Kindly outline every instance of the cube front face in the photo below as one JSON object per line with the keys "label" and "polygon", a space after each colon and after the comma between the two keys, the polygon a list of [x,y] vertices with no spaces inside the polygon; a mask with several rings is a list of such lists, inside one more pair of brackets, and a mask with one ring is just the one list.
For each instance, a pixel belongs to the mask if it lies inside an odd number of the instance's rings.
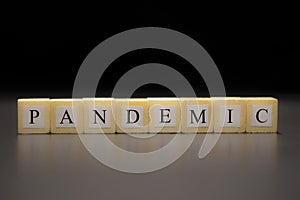
{"label": "cube front face", "polygon": [[260,132],[264,133],[265,132],[276,133],[277,131],[278,106],[278,100],[274,98],[270,97],[264,97],[260,98],[258,97],[256,98],[245,98],[245,99],[247,103],[247,122],[246,131],[252,133],[256,133],[254,132],[260,133]]}
{"label": "cube front face", "polygon": [[85,98],[83,99],[84,119],[84,133],[115,133],[116,130],[115,121],[113,117],[114,103],[114,99],[112,98]]}
{"label": "cube front face", "polygon": [[115,115],[117,131],[119,133],[147,133],[148,131],[149,114],[148,111],[148,100],[146,99],[137,99],[131,98],[133,99],[119,99],[115,100],[116,107],[116,111],[114,115]]}
{"label": "cube front face", "polygon": [[213,132],[213,125],[212,106],[212,102],[210,98],[182,98],[180,99],[181,103],[181,114],[182,112],[181,121],[181,132],[190,133],[202,133]]}
{"label": "cube front face", "polygon": [[23,134],[47,133],[51,132],[50,131],[50,99],[44,98],[40,99],[19,99],[18,102],[18,133]]}
{"label": "cube front face", "polygon": [[235,133],[239,133],[247,131],[246,130],[246,101],[242,98],[236,97],[230,97],[226,98],[212,98],[213,104],[213,108],[214,132]]}
{"label": "cube front face", "polygon": [[180,132],[181,124],[181,113],[180,100],[177,98],[148,98],[149,104],[149,132],[152,133],[175,133]]}
{"label": "cube front face", "polygon": [[80,99],[51,99],[51,133],[83,133],[83,109],[82,100]]}

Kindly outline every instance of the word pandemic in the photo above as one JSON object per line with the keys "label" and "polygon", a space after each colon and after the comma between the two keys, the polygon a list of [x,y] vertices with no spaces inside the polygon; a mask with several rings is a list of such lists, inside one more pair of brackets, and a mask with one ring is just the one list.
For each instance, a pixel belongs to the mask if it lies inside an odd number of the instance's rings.
{"label": "word pandemic", "polygon": [[61,99],[36,98],[26,99],[18,99],[18,134],[63,133],[166,133],[209,133],[213,132],[232,133],[277,133],[278,99],[271,97],[211,97],[209,98],[130,98],[126,99],[104,98]]}

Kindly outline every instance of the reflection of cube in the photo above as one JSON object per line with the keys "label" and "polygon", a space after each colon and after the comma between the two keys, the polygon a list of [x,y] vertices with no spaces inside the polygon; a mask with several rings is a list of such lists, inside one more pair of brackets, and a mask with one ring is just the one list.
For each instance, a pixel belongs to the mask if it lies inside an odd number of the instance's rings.
{"label": "reflection of cube", "polygon": [[54,133],[82,133],[83,131],[83,111],[82,100],[80,99],[51,99],[51,132]]}
{"label": "reflection of cube", "polygon": [[50,99],[45,98],[42,98],[38,99],[19,99],[18,102],[18,132],[21,134],[45,133],[49,133],[50,131]]}
{"label": "reflection of cube", "polygon": [[199,133],[202,132],[212,132],[213,130],[213,125],[212,106],[212,102],[210,98],[180,98],[181,102],[181,111],[182,115],[181,122],[181,132]]}
{"label": "reflection of cube", "polygon": [[137,98],[133,98],[131,99],[117,99],[115,100],[116,106],[116,112],[115,116],[117,120],[117,132],[120,133],[147,133],[148,131],[148,100],[143,98],[139,99]]}
{"label": "reflection of cube", "polygon": [[115,122],[113,116],[113,110],[114,102],[113,98],[83,98],[84,112],[84,132],[87,133],[115,133]]}
{"label": "reflection of cube", "polygon": [[278,103],[277,99],[270,97],[256,97],[252,98],[244,98],[247,103],[247,121],[246,132],[265,132],[276,133],[277,131],[277,121],[278,107]]}
{"label": "reflection of cube", "polygon": [[177,98],[148,98],[149,104],[149,114],[150,118],[149,121],[149,132],[152,133],[158,133],[160,132],[165,133],[165,132],[169,133],[173,133],[180,132],[181,111],[180,106],[180,100]]}
{"label": "reflection of cube", "polygon": [[214,117],[213,115],[214,121],[214,132],[237,132],[235,133],[241,132],[245,132],[246,128],[246,104],[243,98],[235,97],[214,97],[216,98],[212,98],[213,103]]}

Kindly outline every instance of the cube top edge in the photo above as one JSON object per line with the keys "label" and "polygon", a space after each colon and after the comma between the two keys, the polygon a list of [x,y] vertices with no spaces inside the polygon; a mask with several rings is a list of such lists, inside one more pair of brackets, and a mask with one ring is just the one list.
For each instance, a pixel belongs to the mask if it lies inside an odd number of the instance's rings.
{"label": "cube top edge", "polygon": [[50,101],[50,99],[48,98],[25,98],[27,99],[23,98],[22,99],[18,99],[18,102],[25,102],[40,101]]}
{"label": "cube top edge", "polygon": [[212,100],[240,100],[243,98],[239,97],[211,97]]}
{"label": "cube top edge", "polygon": [[100,97],[93,97],[95,98],[91,97],[87,97],[89,98],[82,98],[82,100],[87,101],[98,101],[105,100],[103,101],[110,100],[114,100],[114,98],[110,97],[102,97],[104,98]]}
{"label": "cube top edge", "polygon": [[245,100],[276,100],[277,102],[278,99],[274,97],[244,97]]}
{"label": "cube top edge", "polygon": [[177,97],[161,97],[163,98],[157,97],[148,97],[147,99],[151,101],[166,101],[175,100],[177,101],[181,98]]}
{"label": "cube top edge", "polygon": [[123,98],[119,99],[115,99],[116,102],[124,102],[133,101],[131,102],[136,101],[140,101],[141,102],[148,101],[148,99],[146,98]]}
{"label": "cube top edge", "polygon": [[72,101],[76,102],[80,102],[83,100],[81,99],[76,99],[78,98],[74,99],[70,98],[71,99],[50,99],[51,102],[72,102]]}
{"label": "cube top edge", "polygon": [[180,97],[182,98],[178,98],[182,101],[191,101],[189,100],[193,101],[208,100],[212,99],[209,97]]}

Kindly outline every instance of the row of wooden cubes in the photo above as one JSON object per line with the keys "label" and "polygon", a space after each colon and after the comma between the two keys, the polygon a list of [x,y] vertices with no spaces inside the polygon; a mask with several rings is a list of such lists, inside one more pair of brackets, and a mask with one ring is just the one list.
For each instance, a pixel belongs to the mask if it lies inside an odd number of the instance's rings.
{"label": "row of wooden cubes", "polygon": [[144,133],[173,133],[180,132],[189,133],[226,132],[241,133],[245,132],[254,133],[266,132],[277,133],[277,122],[278,102],[276,98],[268,97],[251,97],[246,98],[236,97],[212,97],[210,98],[137,98],[125,99],[103,98],[63,99],[18,99],[18,133],[23,134],[46,133]]}

